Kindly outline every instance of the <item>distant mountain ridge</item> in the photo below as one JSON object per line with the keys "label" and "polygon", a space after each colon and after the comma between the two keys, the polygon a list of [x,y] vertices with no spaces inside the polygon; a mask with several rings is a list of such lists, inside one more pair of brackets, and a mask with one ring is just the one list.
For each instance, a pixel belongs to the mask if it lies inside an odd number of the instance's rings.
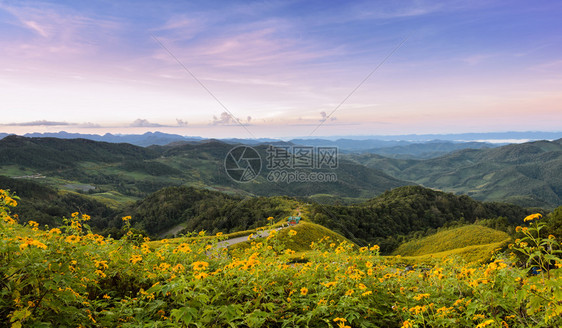
{"label": "distant mountain ridge", "polygon": [[[270,138],[247,139],[241,138],[232,138],[218,139],[229,144],[243,144],[253,146],[264,144],[270,144],[276,146],[289,146],[337,147],[341,153],[372,153],[394,158],[431,158],[440,156],[452,151],[463,149],[472,149],[491,148],[506,144],[483,142],[469,141],[477,137],[494,139],[503,136],[504,138],[529,136],[540,137],[551,137],[556,135],[562,138],[562,133],[547,133],[530,132],[526,133],[498,133],[476,134],[437,135],[372,136],[368,138],[362,137],[345,137],[336,139],[330,138],[298,138],[287,141]],[[108,133],[102,135],[92,134],[70,133],[63,131],[55,133],[28,133],[23,136],[33,138],[85,139],[113,143],[129,143],[141,147],[170,145],[175,146],[183,144],[196,144],[210,139],[194,136],[185,136],[160,132],[147,132],[143,134],[120,134],[116,135]],[[0,133],[0,139],[4,138],[10,134]]]}

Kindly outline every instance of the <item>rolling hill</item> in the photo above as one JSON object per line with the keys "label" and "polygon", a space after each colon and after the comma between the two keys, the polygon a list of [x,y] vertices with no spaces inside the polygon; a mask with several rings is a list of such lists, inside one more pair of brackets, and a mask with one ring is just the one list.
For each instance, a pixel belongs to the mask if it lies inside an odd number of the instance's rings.
{"label": "rolling hill", "polygon": [[432,235],[419,239],[412,240],[401,245],[391,254],[407,257],[411,260],[425,261],[434,258],[440,258],[448,256],[458,256],[469,262],[481,262],[489,260],[491,253],[497,249],[506,246],[512,238],[507,233],[478,225],[467,225],[451,229],[440,231]]}
{"label": "rolling hill", "polygon": [[254,147],[261,154],[263,170],[258,178],[248,183],[239,183],[233,180],[227,175],[224,164],[224,159],[233,146],[223,142],[212,140],[196,144],[182,144],[174,146],[161,146],[141,147],[128,144],[100,142],[82,139],[29,138],[14,136],[8,136],[0,141],[0,169],[3,175],[11,177],[35,177],[39,181],[58,188],[67,189],[76,189],[79,185],[93,195],[109,192],[119,193],[129,200],[136,200],[165,187],[184,185],[209,188],[244,195],[272,196],[277,195],[300,196],[308,196],[327,193],[342,198],[370,198],[392,188],[409,184],[377,170],[369,168],[351,161],[341,160],[337,169],[323,169],[323,171],[337,174],[337,181],[317,183],[300,182],[288,183],[284,182],[276,183],[269,182],[266,177],[269,171],[265,164],[267,146],[263,145]]}
{"label": "rolling hill", "polygon": [[470,149],[462,150],[436,158],[424,160],[407,160],[391,159],[372,154],[352,156],[352,159],[369,167],[379,169],[394,177],[429,187],[471,196],[478,200],[510,202],[524,206],[535,206],[553,208],[562,205],[562,138],[554,141],[539,141],[520,144],[513,144],[491,149]]}

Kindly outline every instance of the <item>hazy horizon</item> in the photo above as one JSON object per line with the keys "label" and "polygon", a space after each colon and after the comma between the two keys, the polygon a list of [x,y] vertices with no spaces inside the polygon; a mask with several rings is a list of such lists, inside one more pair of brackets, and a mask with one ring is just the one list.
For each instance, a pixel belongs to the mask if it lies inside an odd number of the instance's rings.
{"label": "hazy horizon", "polygon": [[308,136],[437,134],[508,131],[559,131],[562,114],[562,6],[555,2],[530,3],[525,1],[426,2],[422,1],[393,2],[363,1],[344,3],[333,1],[292,2],[282,1],[258,2],[233,1],[214,3],[191,1],[187,3],[141,1],[96,2],[52,1],[0,2],[3,56],[0,60],[1,107],[5,114],[0,121],[0,133],[65,132],[90,134],[136,134],[154,130],[183,135],[223,138],[288,138]]}

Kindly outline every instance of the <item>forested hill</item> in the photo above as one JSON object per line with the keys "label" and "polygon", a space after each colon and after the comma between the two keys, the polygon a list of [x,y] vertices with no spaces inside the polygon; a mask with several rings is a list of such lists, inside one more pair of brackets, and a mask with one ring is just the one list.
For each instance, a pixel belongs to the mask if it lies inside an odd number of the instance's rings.
{"label": "forested hill", "polygon": [[98,193],[102,198],[104,192],[116,192],[130,200],[137,200],[166,187],[183,185],[212,188],[238,194],[265,196],[283,195],[296,196],[309,196],[317,194],[327,194],[342,198],[369,198],[395,187],[411,184],[388,175],[376,169],[342,159],[337,168],[331,169],[324,168],[322,172],[333,173],[338,177],[335,181],[314,183],[304,182],[287,183],[286,181],[272,182],[267,179],[267,145],[255,146],[262,159],[262,172],[256,179],[248,183],[239,183],[228,176],[224,164],[227,153],[236,146],[213,140],[193,145],[189,144],[170,146],[153,146],[145,148],[128,144],[116,144],[79,139],[31,138],[8,136],[0,141],[0,173],[10,177],[35,175],[39,174],[45,177],[44,181],[56,187],[68,188],[69,185],[84,184],[89,188],[91,193]]}
{"label": "forested hill", "polygon": [[343,235],[349,239],[361,245],[370,243],[380,245],[384,252],[389,252],[406,239],[435,233],[437,228],[458,223],[472,223],[479,219],[493,219],[503,225],[516,224],[520,223],[522,218],[531,213],[532,210],[513,205],[502,203],[492,203],[476,201],[467,196],[458,196],[417,186],[407,186],[394,189],[383,194],[362,204],[350,206],[331,206],[315,204],[311,205],[311,219],[315,222],[325,226]]}
{"label": "forested hill", "polygon": [[425,160],[407,160],[391,159],[371,154],[352,156],[354,160],[364,165],[382,170],[386,173],[397,178],[429,187],[467,195],[479,200],[509,202],[525,206],[536,206],[554,208],[562,204],[562,150],[562,138],[554,141],[538,141],[519,144],[513,144],[490,149],[473,149],[461,150],[441,157]]}
{"label": "forested hill", "polygon": [[89,162],[112,163],[127,160],[129,161],[134,160],[139,161],[156,158],[159,154],[151,149],[124,143],[114,143],[100,142],[84,139],[33,138],[29,138],[12,135],[0,140],[0,165],[21,165],[26,167],[35,169],[54,170],[69,168],[77,166],[81,162]]}
{"label": "forested hill", "polygon": [[42,225],[47,225],[53,227],[60,225],[64,217],[69,218],[73,212],[80,212],[90,215],[92,219],[89,223],[92,227],[98,231],[103,231],[109,226],[111,221],[117,216],[118,211],[91,197],[74,192],[60,191],[36,182],[23,179],[12,179],[0,175],[0,189],[9,190],[19,197],[18,206],[11,211],[23,219],[35,221]]}
{"label": "forested hill", "polygon": [[439,227],[462,223],[472,223],[479,219],[492,219],[502,226],[519,224],[522,218],[533,211],[513,205],[498,203],[484,203],[474,200],[467,196],[460,196],[415,186],[398,187],[362,204],[345,206],[327,206],[287,197],[256,197],[244,199],[226,195],[216,192],[184,187],[173,187],[164,189],[154,194],[124,210],[124,214],[132,215],[137,228],[145,229],[152,234],[158,234],[180,223],[188,231],[231,232],[249,229],[265,225],[267,216],[273,216],[278,220],[295,213],[296,208],[300,208],[305,219],[322,225],[341,234],[360,245],[379,244],[385,252],[391,251],[403,240],[432,233]]}
{"label": "forested hill", "polygon": [[205,190],[184,186],[165,188],[125,208],[121,214],[126,215],[131,215],[135,226],[154,235],[160,234],[180,223],[185,231],[199,231],[204,230],[212,234],[219,232],[227,233],[251,229],[267,225],[267,218],[271,216],[280,219],[296,213],[295,209],[301,205],[296,199],[282,196],[266,197],[246,197],[230,196],[220,192]]}

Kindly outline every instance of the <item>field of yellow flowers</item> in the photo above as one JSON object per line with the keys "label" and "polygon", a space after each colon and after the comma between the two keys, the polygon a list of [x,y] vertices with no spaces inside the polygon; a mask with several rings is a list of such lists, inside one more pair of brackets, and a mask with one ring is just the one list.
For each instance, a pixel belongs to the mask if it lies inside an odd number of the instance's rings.
{"label": "field of yellow flowers", "polygon": [[[303,327],[552,327],[561,325],[562,305],[561,262],[557,241],[552,237],[540,238],[540,215],[526,217],[525,227],[517,227],[527,236],[514,242],[507,254],[496,254],[486,265],[467,265],[455,259],[440,260],[430,267],[405,267],[399,263],[400,259],[380,257],[378,245],[359,248],[345,241],[336,243],[327,238],[311,243],[309,252],[298,255],[285,247],[284,240],[274,233],[252,242],[251,247],[232,251],[214,246],[222,237],[209,238],[187,237],[175,243],[160,242],[158,248],[151,247],[148,239],[129,232],[123,239],[117,240],[90,233],[87,214],[75,213],[59,228],[40,227],[32,221],[22,226],[10,213],[10,208],[17,205],[17,199],[4,190],[0,192],[0,327]],[[509,252],[520,253],[539,273],[533,276],[516,265],[518,258]],[[298,238],[298,234],[293,230],[284,238]],[[130,217],[124,217],[125,227],[130,227]]]}

